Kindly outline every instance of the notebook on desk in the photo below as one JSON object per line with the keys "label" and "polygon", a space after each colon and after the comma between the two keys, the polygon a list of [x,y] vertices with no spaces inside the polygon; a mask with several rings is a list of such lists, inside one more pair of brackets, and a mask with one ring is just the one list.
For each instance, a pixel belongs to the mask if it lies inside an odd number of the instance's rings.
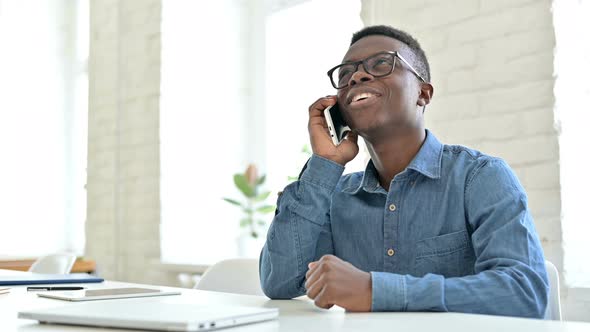
{"label": "notebook on desk", "polygon": [[41,274],[28,272],[24,272],[14,275],[0,275],[0,286],[11,285],[23,285],[46,284],[84,283],[92,283],[103,282],[104,278],[99,278],[85,273],[63,274]]}
{"label": "notebook on desk", "polygon": [[163,331],[204,331],[271,320],[278,317],[278,308],[260,308],[229,306],[209,306],[180,303],[169,303],[157,301],[150,301],[135,299],[126,300],[113,300],[83,303],[48,309],[22,311],[18,313],[18,318],[37,320],[42,323],[91,326],[107,328],[117,328],[140,329]]}

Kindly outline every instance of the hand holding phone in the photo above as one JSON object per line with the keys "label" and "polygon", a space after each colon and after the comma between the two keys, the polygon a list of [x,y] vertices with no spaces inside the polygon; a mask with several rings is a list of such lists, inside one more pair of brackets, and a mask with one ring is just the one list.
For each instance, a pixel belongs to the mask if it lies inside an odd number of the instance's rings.
{"label": "hand holding phone", "polygon": [[324,111],[324,116],[326,120],[331,138],[335,146],[338,146],[342,141],[346,137],[347,133],[351,131],[350,127],[347,125],[341,113],[337,103],[327,107]]}
{"label": "hand holding phone", "polygon": [[[309,117],[308,128],[312,150],[315,155],[331,160],[344,166],[358,154],[359,149],[357,141],[358,137],[356,133],[348,128],[344,129],[347,125],[337,127],[335,123],[344,123],[338,118],[342,119],[342,115],[338,110],[337,106],[328,116],[332,124],[328,125],[328,121],[324,111],[329,107],[333,106],[337,103],[336,96],[329,96],[320,98],[309,107]],[[327,127],[331,127],[334,132],[335,139],[339,136],[346,139],[334,141]],[[340,134],[336,133],[337,130]]]}

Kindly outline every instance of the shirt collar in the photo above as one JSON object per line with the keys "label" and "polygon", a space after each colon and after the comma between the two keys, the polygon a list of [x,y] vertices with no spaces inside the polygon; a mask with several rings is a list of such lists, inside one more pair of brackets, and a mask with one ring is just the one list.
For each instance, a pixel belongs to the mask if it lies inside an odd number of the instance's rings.
{"label": "shirt collar", "polygon": [[442,159],[444,145],[428,130],[426,130],[426,139],[419,151],[407,168],[414,170],[432,179],[437,179],[441,177]]}
{"label": "shirt collar", "polygon": [[[417,154],[407,167],[406,170],[410,169],[420,173],[432,179],[437,179],[441,177],[442,158],[444,145],[428,130],[426,130],[426,137],[424,142]],[[380,190],[377,171],[371,159],[366,167],[361,181],[358,187],[345,188],[343,191],[352,194],[356,194],[361,189],[363,189],[367,192],[376,192]]]}

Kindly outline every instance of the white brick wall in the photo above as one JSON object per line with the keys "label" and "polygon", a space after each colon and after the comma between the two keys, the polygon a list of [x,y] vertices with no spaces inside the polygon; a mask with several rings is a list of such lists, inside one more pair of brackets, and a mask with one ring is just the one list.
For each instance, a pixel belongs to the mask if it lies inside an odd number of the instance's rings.
{"label": "white brick wall", "polygon": [[91,2],[90,11],[91,19],[89,73],[89,90],[88,205],[86,230],[87,238],[86,255],[96,260],[100,272],[105,278],[128,281],[156,283],[163,278],[160,272],[151,266],[153,260],[159,259],[160,252],[159,239],[160,212],[159,191],[159,118],[160,35],[161,5],[160,0],[101,0]]}
{"label": "white brick wall", "polygon": [[[427,109],[427,124],[444,142],[469,145],[484,152],[505,158],[517,173],[529,195],[530,205],[547,257],[562,270],[563,256],[561,243],[558,134],[553,125],[553,49],[555,45],[549,0],[417,0],[411,1],[363,0],[362,16],[365,24],[389,24],[408,31],[421,42],[431,62],[435,92],[433,103]],[[161,0],[92,0],[90,9],[91,19],[90,59],[89,66],[90,86],[89,109],[87,255],[97,260],[102,273],[106,278],[153,283],[172,283],[149,263],[159,257],[159,97]],[[563,289],[564,316],[569,319],[585,319],[590,300],[588,292],[569,292]]]}
{"label": "white brick wall", "polygon": [[[558,132],[554,124],[554,85],[553,68],[555,40],[551,10],[552,0],[454,0],[423,0],[413,1],[363,0],[362,16],[366,25],[387,24],[407,31],[419,40],[430,61],[434,86],[434,98],[426,113],[427,127],[446,143],[467,145],[486,153],[504,158],[516,172],[528,193],[530,206],[546,257],[563,271],[563,255],[561,229],[561,201],[560,194]],[[590,320],[587,310],[590,299],[588,292],[578,291],[572,292],[562,288],[562,299],[565,319]]]}

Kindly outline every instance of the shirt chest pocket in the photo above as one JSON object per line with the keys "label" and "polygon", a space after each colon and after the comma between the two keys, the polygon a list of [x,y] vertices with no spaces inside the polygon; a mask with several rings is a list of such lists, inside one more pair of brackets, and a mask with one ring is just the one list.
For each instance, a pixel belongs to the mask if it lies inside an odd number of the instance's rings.
{"label": "shirt chest pocket", "polygon": [[430,273],[441,275],[447,277],[457,277],[474,274],[474,270],[475,256],[468,233],[464,230],[421,240],[416,245],[416,254],[414,271],[414,275],[420,277]]}

